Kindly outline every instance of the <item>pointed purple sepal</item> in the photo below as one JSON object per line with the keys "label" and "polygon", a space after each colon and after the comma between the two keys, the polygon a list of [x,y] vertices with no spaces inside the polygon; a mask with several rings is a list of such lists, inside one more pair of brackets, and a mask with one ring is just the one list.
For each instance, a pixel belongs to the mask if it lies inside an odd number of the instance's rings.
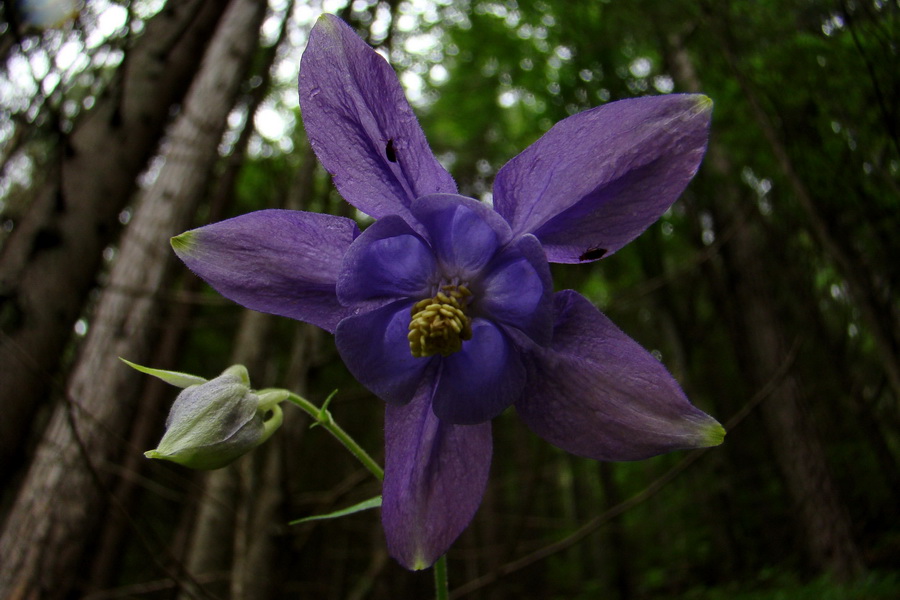
{"label": "pointed purple sepal", "polygon": [[452,193],[456,191],[455,182],[434,157],[393,69],[347,25],[335,16],[323,14],[312,29],[308,46],[301,59],[299,85],[300,105],[306,133],[315,152],[325,168],[333,175],[335,185],[346,200],[365,213],[377,218],[390,214],[408,216],[408,208],[417,197],[432,193]]}
{"label": "pointed purple sepal", "polygon": [[551,443],[571,453],[595,459],[613,461],[638,460],[674,450],[714,446],[722,443],[725,432],[718,422],[692,405],[667,370],[654,357],[621,331],[586,299],[573,291],[565,291],[555,294],[556,322],[551,349],[535,348],[528,365],[529,377],[525,395],[516,405],[521,418],[536,433]]}
{"label": "pointed purple sepal", "polygon": [[186,232],[172,239],[172,245],[176,253],[189,268],[224,296],[248,308],[312,323],[332,333],[349,310],[338,302],[335,287],[343,256],[359,232],[357,225],[350,219],[323,214],[274,209],[254,212]]}
{"label": "pointed purple sepal", "polygon": [[498,172],[494,185],[494,207],[510,224],[515,234],[532,233],[542,242],[550,262],[575,263],[590,261],[612,254],[632,240],[659,218],[678,197],[696,172],[706,148],[712,103],[706,96],[675,94],[617,101],[572,116],[559,122],[537,141],[511,160]]}
{"label": "pointed purple sepal", "polygon": [[337,284],[338,298],[345,304],[364,303],[371,300],[409,298],[423,298],[432,294],[432,288],[436,282],[436,263],[432,250],[422,238],[400,217],[391,215],[378,220],[364,231],[351,246],[345,256]]}
{"label": "pointed purple sepal", "polygon": [[385,433],[386,446],[382,517],[389,553],[405,567],[414,570],[426,569],[445,553],[472,519],[482,499],[488,478],[492,452],[491,422],[474,425],[454,425],[442,422],[433,414],[429,386],[423,386],[412,403],[402,406],[388,405],[386,410]]}

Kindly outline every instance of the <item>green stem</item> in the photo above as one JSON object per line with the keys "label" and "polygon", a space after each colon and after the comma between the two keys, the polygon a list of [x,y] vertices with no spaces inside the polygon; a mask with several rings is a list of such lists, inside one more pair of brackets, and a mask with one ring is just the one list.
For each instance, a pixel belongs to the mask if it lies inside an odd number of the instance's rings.
{"label": "green stem", "polygon": [[310,415],[318,424],[328,431],[339,441],[379,480],[383,480],[384,474],[383,470],[377,462],[348,434],[335,422],[330,412],[324,408],[320,408],[304,398],[291,392],[287,399]]}
{"label": "green stem", "polygon": [[449,594],[448,579],[447,572],[446,555],[442,555],[438,560],[433,567],[434,572],[435,590],[435,596],[436,600],[449,600]]}
{"label": "green stem", "polygon": [[[331,414],[324,406],[320,408],[304,398],[291,392],[286,399],[303,410],[315,420],[316,424],[321,426],[328,431],[339,441],[379,480],[383,480],[383,470],[373,458],[348,434],[335,422]],[[445,554],[439,558],[433,567],[434,575],[436,600],[449,600],[449,593],[446,558]]]}

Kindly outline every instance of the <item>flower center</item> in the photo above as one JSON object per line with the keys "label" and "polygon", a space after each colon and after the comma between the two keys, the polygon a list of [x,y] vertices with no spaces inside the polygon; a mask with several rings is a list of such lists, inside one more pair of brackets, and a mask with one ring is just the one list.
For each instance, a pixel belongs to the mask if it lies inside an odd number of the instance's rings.
{"label": "flower center", "polygon": [[418,358],[439,354],[447,356],[460,350],[464,340],[468,340],[472,338],[471,320],[465,312],[471,292],[465,285],[444,285],[434,297],[421,300],[412,307],[408,338],[412,355]]}

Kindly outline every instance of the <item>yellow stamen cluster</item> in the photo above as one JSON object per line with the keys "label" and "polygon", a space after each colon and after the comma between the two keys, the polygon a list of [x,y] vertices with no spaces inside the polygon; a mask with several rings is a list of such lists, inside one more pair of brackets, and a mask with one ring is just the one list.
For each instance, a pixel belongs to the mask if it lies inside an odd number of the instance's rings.
{"label": "yellow stamen cluster", "polygon": [[460,350],[463,342],[472,338],[471,320],[465,312],[471,292],[463,285],[445,285],[434,297],[419,301],[412,307],[408,338],[412,355],[418,358],[439,354],[447,356]]}

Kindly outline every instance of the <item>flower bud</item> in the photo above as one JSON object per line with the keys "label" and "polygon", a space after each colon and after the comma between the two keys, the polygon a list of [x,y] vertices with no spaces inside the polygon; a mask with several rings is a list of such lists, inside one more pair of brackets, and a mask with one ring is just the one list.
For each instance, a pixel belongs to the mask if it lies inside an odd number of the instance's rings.
{"label": "flower bud", "polygon": [[[176,399],[166,421],[166,431],[157,448],[144,453],[147,457],[172,461],[191,468],[207,470],[224,467],[262,443],[282,424],[282,413],[278,403],[287,398],[287,391],[271,390],[259,394],[250,390],[248,371],[241,365],[234,365],[212,380],[186,386]],[[150,373],[161,377],[159,373]]]}

